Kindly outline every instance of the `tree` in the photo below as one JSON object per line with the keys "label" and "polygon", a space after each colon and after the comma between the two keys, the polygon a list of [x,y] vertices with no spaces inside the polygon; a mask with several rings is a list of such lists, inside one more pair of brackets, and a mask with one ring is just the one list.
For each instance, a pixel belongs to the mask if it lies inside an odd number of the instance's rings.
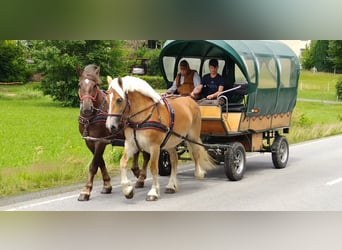
{"label": "tree", "polygon": [[322,71],[327,72],[332,71],[332,64],[330,60],[329,59],[328,52],[329,44],[329,40],[317,40],[314,47],[313,53],[314,65],[317,69],[318,71]]}
{"label": "tree", "polygon": [[342,66],[342,62],[338,61],[342,59],[341,49],[339,43],[341,41],[318,40],[313,40],[310,45],[311,46],[306,48],[303,54],[302,61],[303,68],[309,70],[314,67],[316,67],[318,71],[328,72],[332,72],[334,70],[334,66],[339,67],[338,65]]}
{"label": "tree", "polygon": [[144,55],[145,58],[149,58],[149,60],[147,64],[147,74],[151,76],[160,76],[161,74],[161,72],[159,64],[159,57],[161,50],[159,49],[155,49],[151,50],[146,51]]}
{"label": "tree", "polygon": [[302,58],[302,65],[304,69],[309,70],[313,68],[314,66],[314,60],[312,50],[313,52],[312,47],[313,45],[312,42],[309,48],[307,45],[303,53]]}
{"label": "tree", "polygon": [[25,54],[25,48],[23,44],[19,41],[11,40],[0,40],[0,81],[5,82],[12,82],[16,81],[21,82],[25,82],[29,78],[29,74]]}
{"label": "tree", "polygon": [[340,40],[331,40],[330,42],[329,40],[329,45],[328,52],[330,60],[335,72],[342,72],[342,41]]}
{"label": "tree", "polygon": [[34,47],[33,57],[37,67],[37,72],[43,73],[44,79],[42,83],[42,89],[45,95],[50,95],[55,100],[61,101],[64,106],[75,106],[79,105],[79,100],[77,92],[78,88],[78,81],[77,66],[84,67],[89,64],[95,64],[101,67],[101,75],[104,79],[103,82],[106,82],[105,78],[107,75],[116,76],[122,73],[122,62],[121,58],[122,54],[122,41],[82,40],[70,41],[54,40],[46,40],[42,41],[31,41]]}

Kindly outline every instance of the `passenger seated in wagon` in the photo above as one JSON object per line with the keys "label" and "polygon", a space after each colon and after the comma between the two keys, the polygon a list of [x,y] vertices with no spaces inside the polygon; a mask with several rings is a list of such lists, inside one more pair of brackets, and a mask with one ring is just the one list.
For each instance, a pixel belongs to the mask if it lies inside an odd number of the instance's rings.
{"label": "passenger seated in wagon", "polygon": [[209,62],[209,69],[210,73],[203,76],[202,81],[202,83],[191,92],[190,96],[194,98],[195,99],[201,99],[205,98],[211,100],[216,99],[225,88],[225,82],[223,77],[219,74],[218,73],[219,64],[217,59],[211,59]]}
{"label": "passenger seated in wagon", "polygon": [[[244,83],[234,84],[228,87],[227,81],[218,72],[219,64],[217,59],[211,59],[209,62],[209,69],[210,73],[203,76],[201,84],[191,92],[190,96],[197,100],[198,100],[199,104],[204,104],[209,102],[205,100],[211,100],[209,103],[223,106],[223,111],[227,112],[226,100],[228,100],[229,105],[229,109],[233,111],[239,111],[243,110],[244,106],[242,103],[245,95],[248,94],[248,85]],[[222,98],[220,98],[217,104],[216,99],[220,96],[225,96]]]}
{"label": "passenger seated in wagon", "polygon": [[180,63],[180,73],[178,73],[172,86],[167,90],[166,94],[178,94],[183,96],[187,96],[196,88],[200,85],[201,81],[201,79],[196,70],[191,70],[189,64],[186,60],[182,60]]}

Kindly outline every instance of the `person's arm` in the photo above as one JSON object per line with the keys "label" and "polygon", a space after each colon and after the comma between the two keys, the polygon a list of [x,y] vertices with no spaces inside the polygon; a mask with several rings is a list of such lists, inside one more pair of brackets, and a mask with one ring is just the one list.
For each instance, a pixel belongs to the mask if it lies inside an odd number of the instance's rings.
{"label": "person's arm", "polygon": [[190,94],[190,96],[193,96],[191,97],[196,98],[197,95],[200,94],[203,88],[203,85],[201,84],[196,87],[194,89]]}
{"label": "person's arm", "polygon": [[169,94],[173,94],[177,89],[177,87],[176,80],[175,80],[172,85],[167,91],[166,93]]}
{"label": "person's arm", "polygon": [[218,91],[213,94],[207,96],[207,99],[216,99],[219,95],[224,89],[224,86],[220,85],[218,89]]}
{"label": "person's arm", "polygon": [[193,78],[194,88],[197,88],[201,83],[201,79],[197,72],[195,72]]}

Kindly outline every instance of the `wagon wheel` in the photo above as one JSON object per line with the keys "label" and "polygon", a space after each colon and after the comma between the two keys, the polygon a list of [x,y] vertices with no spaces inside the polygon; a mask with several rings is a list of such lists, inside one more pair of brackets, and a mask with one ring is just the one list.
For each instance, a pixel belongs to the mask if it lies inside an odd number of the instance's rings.
{"label": "wagon wheel", "polygon": [[168,152],[164,150],[163,149],[160,153],[159,161],[158,163],[159,171],[159,175],[162,176],[169,176],[171,173],[171,164],[170,157]]}
{"label": "wagon wheel", "polygon": [[273,164],[276,169],[281,169],[286,167],[289,157],[289,145],[287,140],[286,137],[282,136],[277,136],[274,141],[272,145],[272,158]]}
{"label": "wagon wheel", "polygon": [[238,181],[242,179],[246,168],[246,155],[244,146],[240,143],[239,142],[235,142],[231,144],[231,146],[226,151],[224,155],[224,165],[225,173],[228,179],[232,181]]}

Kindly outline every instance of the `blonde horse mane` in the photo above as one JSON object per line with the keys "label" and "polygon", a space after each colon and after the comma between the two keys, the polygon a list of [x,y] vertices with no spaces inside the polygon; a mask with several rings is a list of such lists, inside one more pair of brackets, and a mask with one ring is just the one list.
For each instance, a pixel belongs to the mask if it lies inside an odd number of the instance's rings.
{"label": "blonde horse mane", "polygon": [[121,77],[122,86],[120,86],[119,79],[120,78],[116,78],[112,80],[109,86],[109,88],[113,88],[124,100],[125,98],[125,93],[137,91],[143,95],[148,97],[152,99],[155,103],[160,103],[164,104],[164,103],[161,96],[145,81],[139,78],[131,76],[126,76],[122,78]]}

